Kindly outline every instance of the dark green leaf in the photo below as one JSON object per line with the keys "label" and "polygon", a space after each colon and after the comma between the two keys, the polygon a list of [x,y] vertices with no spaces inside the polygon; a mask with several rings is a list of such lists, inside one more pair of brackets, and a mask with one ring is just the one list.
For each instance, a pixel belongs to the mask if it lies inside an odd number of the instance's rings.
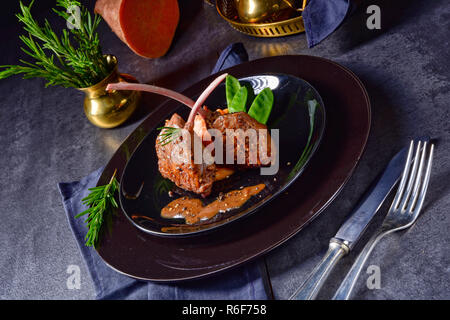
{"label": "dark green leaf", "polygon": [[230,113],[239,112],[245,112],[246,110],[246,104],[248,93],[247,88],[245,87],[241,87],[237,93],[234,96],[234,97],[229,105],[228,103],[228,110]]}
{"label": "dark green leaf", "polygon": [[245,82],[242,86],[246,87],[248,92],[246,105],[245,110],[249,110],[250,107],[252,102],[254,101],[255,97],[254,91],[252,86],[249,82]]}
{"label": "dark green leaf", "polygon": [[232,76],[231,75],[227,75],[226,80],[226,92],[227,106],[229,107],[231,104],[234,97],[238,92],[241,88],[241,86],[238,80]]}
{"label": "dark green leaf", "polygon": [[271,112],[274,100],[273,94],[270,88],[266,87],[257,96],[253,102],[248,112],[250,116],[262,124],[266,124]]}
{"label": "dark green leaf", "polygon": [[[316,109],[318,105],[318,102],[315,99],[307,101],[308,107],[308,111],[310,119],[310,128],[313,128],[314,122],[314,117]],[[311,131],[310,134],[311,136]]]}
{"label": "dark green leaf", "polygon": [[310,144],[314,131],[314,125],[315,113],[317,108],[319,104],[318,103],[315,99],[311,100],[307,100],[308,111],[310,123],[310,129],[307,142],[305,147],[298,161],[295,165],[293,169],[289,174],[288,177],[289,179],[299,171],[303,166],[312,150],[313,146],[313,145]]}

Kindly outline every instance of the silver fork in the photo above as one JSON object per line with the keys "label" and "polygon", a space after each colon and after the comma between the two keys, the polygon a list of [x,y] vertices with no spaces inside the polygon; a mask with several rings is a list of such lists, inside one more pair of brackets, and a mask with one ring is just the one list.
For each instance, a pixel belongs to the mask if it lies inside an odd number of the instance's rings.
{"label": "silver fork", "polygon": [[[415,222],[422,208],[430,177],[433,155],[434,146],[432,143],[427,156],[427,142],[418,141],[413,161],[412,157],[414,148],[414,141],[411,141],[405,166],[399,187],[392,204],[378,232],[372,236],[361,252],[335,294],[332,300],[348,300],[351,294],[360,273],[366,261],[376,244],[385,236],[391,233],[408,228]],[[427,163],[425,174],[424,173],[425,162]]]}

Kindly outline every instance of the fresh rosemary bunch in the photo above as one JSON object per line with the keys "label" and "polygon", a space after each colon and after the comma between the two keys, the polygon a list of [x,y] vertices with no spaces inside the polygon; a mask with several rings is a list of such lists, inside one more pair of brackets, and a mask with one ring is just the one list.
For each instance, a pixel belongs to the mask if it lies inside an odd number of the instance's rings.
{"label": "fresh rosemary bunch", "polygon": [[96,246],[103,221],[111,218],[111,214],[114,213],[118,205],[114,197],[116,192],[119,188],[119,184],[116,178],[116,171],[115,171],[110,181],[107,185],[100,186],[88,189],[91,193],[86,197],[81,200],[83,204],[89,207],[88,209],[75,216],[75,219],[85,215],[89,215],[85,221],[87,223],[88,231],[85,237],[85,246]]}
{"label": "fresh rosemary bunch", "polygon": [[[36,77],[44,78],[48,81],[46,87],[52,85],[59,85],[66,87],[82,88],[91,86],[99,82],[107,76],[110,72],[107,62],[101,50],[98,34],[96,30],[101,20],[100,16],[96,14],[92,17],[89,11],[81,6],[80,2],[73,0],[57,0],[56,4],[59,9],[52,9],[55,13],[70,23],[74,21],[73,28],[63,29],[59,36],[54,32],[47,19],[41,27],[31,14],[31,9],[34,0],[27,6],[20,2],[21,13],[16,15],[20,22],[24,25],[24,29],[28,34],[19,37],[25,46],[21,48],[27,55],[35,60],[32,62],[21,60],[22,65],[8,65],[0,66],[0,80],[13,75],[22,74],[24,79]],[[73,12],[74,8],[79,8],[79,14],[75,14],[78,10]]]}

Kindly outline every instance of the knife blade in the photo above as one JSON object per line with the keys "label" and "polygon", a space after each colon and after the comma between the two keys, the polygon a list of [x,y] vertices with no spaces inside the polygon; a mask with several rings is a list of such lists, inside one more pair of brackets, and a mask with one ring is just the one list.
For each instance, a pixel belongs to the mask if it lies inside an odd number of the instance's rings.
{"label": "knife blade", "polygon": [[362,234],[363,234],[369,223],[400,178],[406,159],[408,149],[406,146],[394,156],[387,166],[382,175],[378,178],[376,182],[366,193],[360,202],[355,208],[350,216],[340,228],[334,238],[335,239],[344,242],[350,250],[353,249]]}
{"label": "knife blade", "polygon": [[339,260],[351,250],[352,250],[374,216],[398,181],[402,173],[408,152],[408,147],[404,147],[390,161],[382,174],[378,177],[340,228],[335,236],[330,241],[329,247],[327,252],[321,261],[314,269],[303,285],[292,295],[290,299],[301,300],[310,300],[315,298],[326,279]]}

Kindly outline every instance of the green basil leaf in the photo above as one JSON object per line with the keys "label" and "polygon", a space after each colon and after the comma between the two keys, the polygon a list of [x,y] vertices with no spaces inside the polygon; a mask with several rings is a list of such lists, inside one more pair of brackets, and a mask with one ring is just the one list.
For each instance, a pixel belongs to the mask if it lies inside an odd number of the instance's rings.
{"label": "green basil leaf", "polygon": [[256,97],[251,106],[248,112],[250,116],[262,124],[266,124],[271,112],[274,100],[273,94],[270,88],[266,87]]}
{"label": "green basil leaf", "polygon": [[250,107],[252,102],[254,101],[255,97],[254,91],[252,86],[249,82],[245,82],[240,86],[243,86],[247,88],[248,95],[247,96],[247,100],[245,108],[245,110],[249,110]]}
{"label": "green basil leaf", "polygon": [[241,88],[241,86],[238,80],[232,76],[231,75],[227,75],[226,78],[226,96],[228,108],[230,106],[234,97],[238,92]]}
{"label": "green basil leaf", "polygon": [[245,112],[246,110],[246,104],[248,93],[247,88],[245,87],[241,87],[239,91],[234,95],[234,97],[231,102],[228,106],[228,110],[230,113],[239,112]]}

